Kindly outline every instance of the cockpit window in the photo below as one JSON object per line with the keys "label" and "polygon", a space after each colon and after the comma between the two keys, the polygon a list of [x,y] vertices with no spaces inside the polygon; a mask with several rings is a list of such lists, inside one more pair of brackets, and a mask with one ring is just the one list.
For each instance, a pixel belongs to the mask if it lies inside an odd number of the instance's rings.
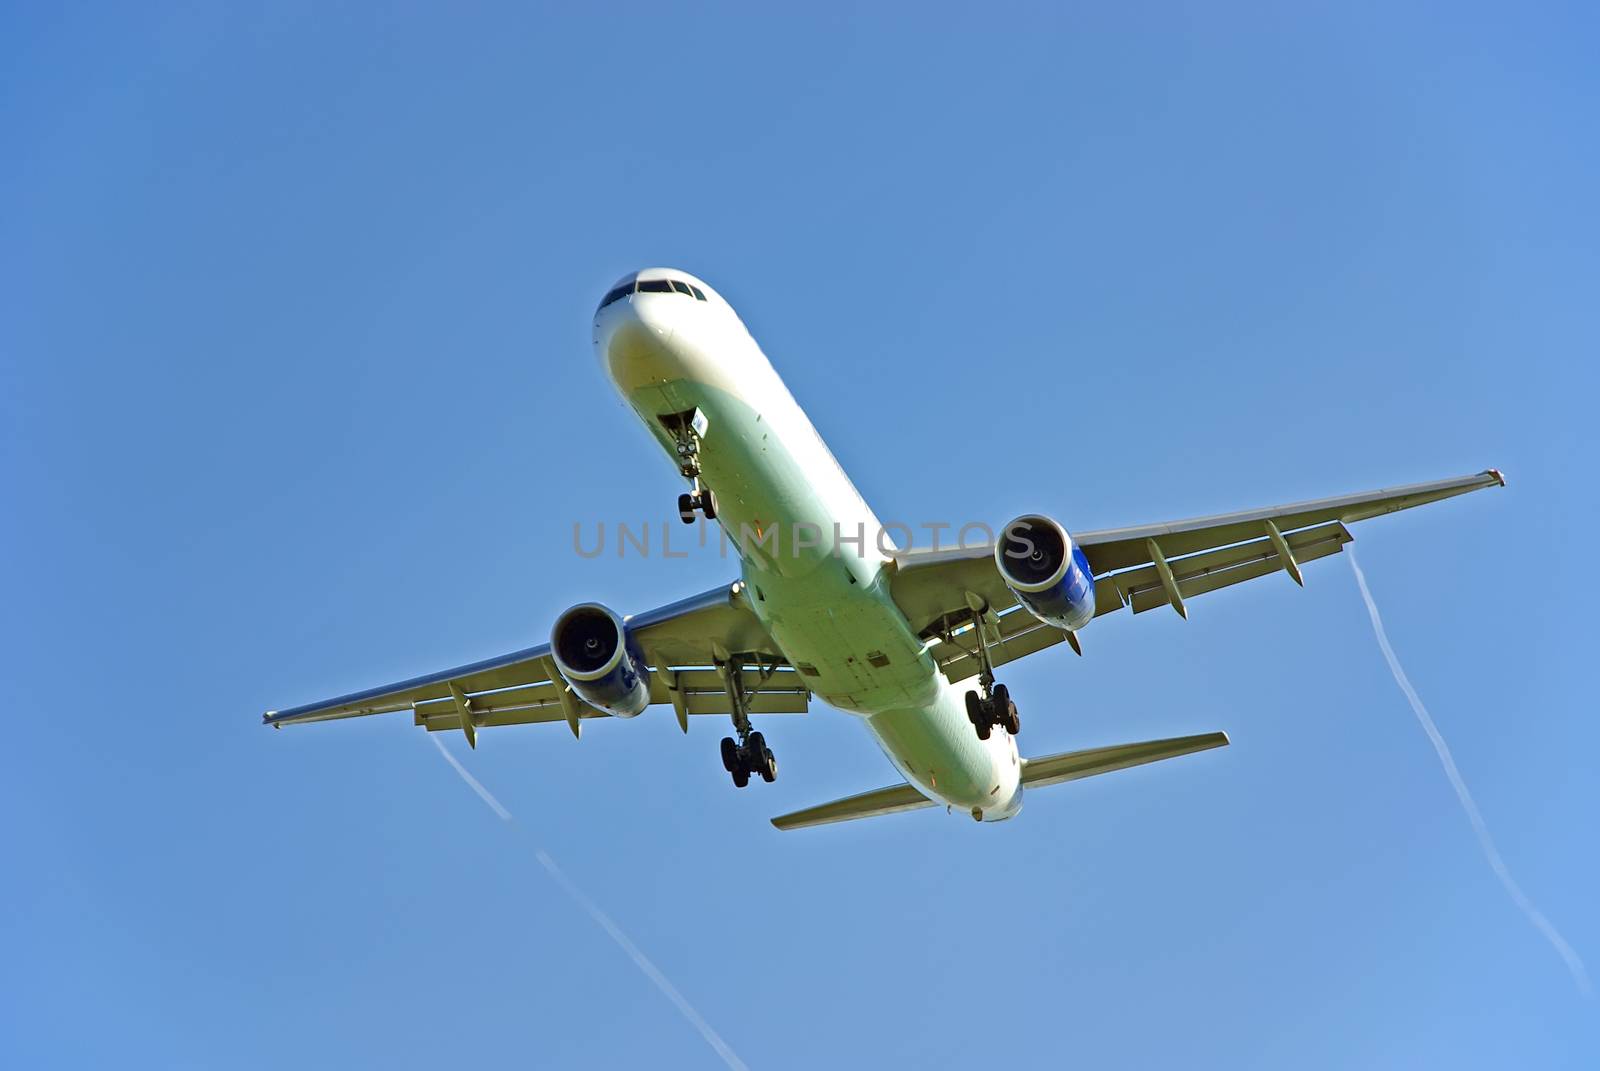
{"label": "cockpit window", "polygon": [[645,293],[674,293],[692,297],[700,302],[707,302],[708,298],[702,289],[695,285],[676,279],[659,279],[625,283],[606,293],[597,309],[597,313],[615,302],[636,292]]}
{"label": "cockpit window", "polygon": [[603,309],[618,300],[631,295],[634,289],[634,284],[630,282],[610,291],[605,295],[598,308]]}

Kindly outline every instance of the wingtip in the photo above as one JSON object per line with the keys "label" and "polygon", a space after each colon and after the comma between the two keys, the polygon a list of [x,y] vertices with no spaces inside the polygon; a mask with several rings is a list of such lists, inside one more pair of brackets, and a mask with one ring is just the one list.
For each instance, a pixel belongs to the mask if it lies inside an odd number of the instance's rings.
{"label": "wingtip", "polygon": [[1484,474],[1493,478],[1499,486],[1505,487],[1507,482],[1502,472],[1497,468],[1486,469]]}

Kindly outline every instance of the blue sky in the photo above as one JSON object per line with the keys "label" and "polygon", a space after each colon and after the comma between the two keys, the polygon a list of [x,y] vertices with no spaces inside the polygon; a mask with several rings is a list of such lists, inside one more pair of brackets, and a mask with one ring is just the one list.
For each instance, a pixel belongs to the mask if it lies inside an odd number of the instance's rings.
{"label": "blue sky", "polygon": [[681,737],[667,713],[592,727],[577,744],[560,728],[491,731],[463,761],[519,817],[520,834],[496,821],[404,717],[270,733],[259,712],[535,643],[561,608],[586,598],[640,611],[729,578],[731,562],[575,558],[572,522],[662,517],[679,486],[600,374],[587,335],[597,297],[624,270],[664,263],[702,274],[732,300],[880,516],[994,518],[1043,509],[1078,529],[1149,521],[1503,467],[1511,487],[1359,526],[1357,547],[1401,660],[1444,731],[1514,874],[1594,970],[1600,963],[1592,612],[1600,159],[1594,13],[1578,5],[1081,10],[996,6],[939,14],[924,6],[770,17],[739,7],[606,4],[591,17],[556,8],[10,7],[0,17],[0,551],[0,661],[11,706],[0,784],[8,908],[0,925],[0,1058],[12,1066],[622,1066],[716,1066],[716,1055],[537,863],[540,847],[632,937],[751,1067],[1015,1062],[1252,1067],[1594,1066],[1600,1018],[1497,884],[1379,653],[1345,562],[1311,565],[1305,592],[1275,578],[1196,601],[1190,614],[1117,615],[1087,629],[1082,661],[1060,648],[1007,671],[1031,754],[1226,728],[1232,748],[1035,794],[1019,820],[990,828],[929,813],[780,836],[767,817],[894,779],[861,727],[831,710],[764,726],[783,763],[779,783],[735,792],[720,769],[712,718]]}

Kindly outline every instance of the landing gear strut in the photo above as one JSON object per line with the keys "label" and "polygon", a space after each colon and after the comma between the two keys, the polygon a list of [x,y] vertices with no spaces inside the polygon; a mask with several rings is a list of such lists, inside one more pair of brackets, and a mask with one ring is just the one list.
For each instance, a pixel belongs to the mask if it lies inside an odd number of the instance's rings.
{"label": "landing gear strut", "polygon": [[995,682],[992,662],[989,651],[982,611],[975,611],[973,632],[977,642],[976,654],[980,665],[979,690],[968,690],[965,696],[967,715],[980,740],[988,740],[994,727],[1004,728],[1007,733],[1014,736],[1020,732],[1020,721],[1015,703],[1011,700],[1007,686]]}
{"label": "landing gear strut", "polygon": [[661,421],[673,437],[681,475],[692,482],[692,491],[678,496],[678,510],[681,521],[686,524],[694,523],[697,512],[710,521],[716,518],[716,501],[714,493],[702,481],[699,454],[699,442],[708,425],[704,416],[697,410],[660,417]]}
{"label": "landing gear strut", "polygon": [[752,775],[759,775],[764,782],[771,783],[776,779],[777,765],[773,752],[767,745],[761,732],[751,730],[746,704],[749,694],[744,687],[742,669],[737,663],[731,661],[720,666],[730,700],[731,713],[737,738],[725,737],[721,740],[721,756],[724,767],[731,775],[736,787],[742,788],[747,786]]}

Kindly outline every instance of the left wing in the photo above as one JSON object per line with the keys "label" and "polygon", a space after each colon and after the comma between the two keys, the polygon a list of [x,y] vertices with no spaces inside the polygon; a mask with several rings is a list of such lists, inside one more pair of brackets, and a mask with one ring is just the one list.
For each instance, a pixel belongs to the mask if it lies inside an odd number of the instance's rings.
{"label": "left wing", "polygon": [[[1302,584],[1301,564],[1339,552],[1352,538],[1346,524],[1494,486],[1504,486],[1504,476],[1492,469],[1468,476],[1194,519],[1072,534],[1073,542],[1082,548],[1095,575],[1096,617],[1129,606],[1134,614],[1167,604],[1187,617],[1187,599],[1281,570]],[[903,552],[896,556],[891,594],[922,638],[937,641],[931,650],[949,680],[960,681],[979,672],[974,649],[955,638],[972,628],[974,602],[986,607],[983,617],[992,639],[991,658],[997,666],[1067,640],[1077,647],[1076,637],[1040,621],[1018,605],[995,566],[991,542],[958,550]]]}
{"label": "left wing", "polygon": [[[731,668],[745,697],[745,710],[750,714],[805,713],[810,694],[746,603],[742,584],[737,582],[624,620],[651,667],[650,703],[671,705],[686,732],[688,714],[732,713],[728,682]],[[576,736],[582,719],[610,716],[580,700],[556,672],[548,643],[494,658],[264,715],[263,721],[272,727],[412,710],[415,724],[430,731],[461,728],[475,746],[476,729],[492,726],[565,721]]]}

